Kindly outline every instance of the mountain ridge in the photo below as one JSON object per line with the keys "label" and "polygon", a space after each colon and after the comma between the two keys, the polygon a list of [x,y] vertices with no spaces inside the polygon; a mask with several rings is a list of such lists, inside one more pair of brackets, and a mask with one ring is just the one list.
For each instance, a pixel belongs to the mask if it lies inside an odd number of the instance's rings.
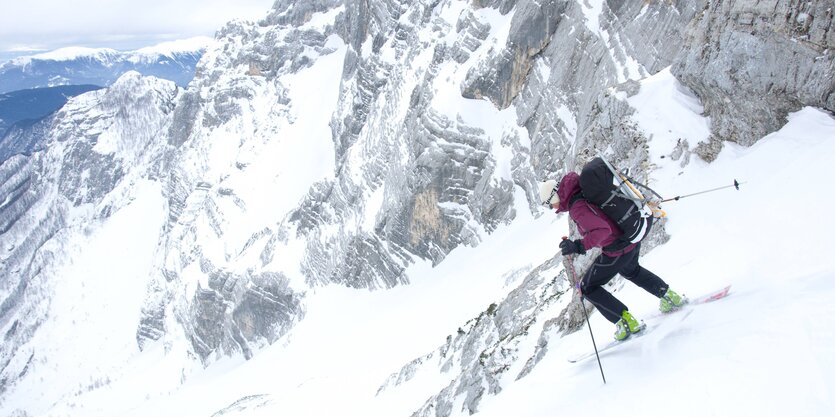
{"label": "mountain ridge", "polygon": [[171,80],[184,87],[193,77],[196,65],[203,53],[214,41],[209,37],[196,37],[187,40],[167,42],[152,46],[129,51],[119,51],[107,48],[68,47],[44,53],[15,58],[0,64],[0,93],[52,86],[90,84],[104,86],[109,85],[125,72],[134,70],[143,74]]}

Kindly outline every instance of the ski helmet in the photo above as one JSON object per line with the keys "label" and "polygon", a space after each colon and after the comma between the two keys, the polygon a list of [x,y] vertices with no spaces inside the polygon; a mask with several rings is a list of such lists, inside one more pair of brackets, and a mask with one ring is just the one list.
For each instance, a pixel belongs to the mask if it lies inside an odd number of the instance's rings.
{"label": "ski helmet", "polygon": [[539,189],[540,203],[547,206],[554,205],[559,203],[559,197],[557,194],[557,180],[547,180],[539,184]]}

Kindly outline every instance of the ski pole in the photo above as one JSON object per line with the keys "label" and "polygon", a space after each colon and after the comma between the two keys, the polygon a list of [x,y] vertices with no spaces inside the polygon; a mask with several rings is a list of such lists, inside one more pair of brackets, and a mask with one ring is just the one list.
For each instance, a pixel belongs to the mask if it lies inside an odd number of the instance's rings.
{"label": "ski pole", "polygon": [[[571,255],[566,255],[564,258],[564,266],[571,276],[571,280],[580,293],[580,304],[583,310],[584,314],[590,333],[593,346],[603,381],[606,384],[605,376],[597,347],[590,324],[589,316],[584,304],[584,296],[579,289],[575,271],[573,264]],[[568,236],[563,236],[562,240],[567,240]]]}
{"label": "ski pole", "polygon": [[727,188],[734,187],[738,190],[740,185],[745,183],[740,183],[735,179],[733,184],[712,189],[676,197],[662,200],[661,203],[672,201],[677,201],[683,198],[689,197],[693,196],[712,192]]}

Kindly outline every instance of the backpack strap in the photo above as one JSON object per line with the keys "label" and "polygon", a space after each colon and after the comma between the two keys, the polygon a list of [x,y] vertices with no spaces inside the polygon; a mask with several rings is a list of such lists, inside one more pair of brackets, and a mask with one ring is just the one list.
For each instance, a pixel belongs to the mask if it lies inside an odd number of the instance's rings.
{"label": "backpack strap", "polygon": [[601,206],[605,206],[614,199],[614,198],[619,196],[623,197],[621,194],[614,190],[612,190],[610,195],[609,198],[602,203]]}

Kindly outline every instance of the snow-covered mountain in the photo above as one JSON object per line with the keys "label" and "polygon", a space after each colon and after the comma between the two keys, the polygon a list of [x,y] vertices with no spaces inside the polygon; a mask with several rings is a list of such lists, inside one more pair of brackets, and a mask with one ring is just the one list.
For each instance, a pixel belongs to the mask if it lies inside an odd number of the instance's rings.
{"label": "snow-covered mountain", "polygon": [[82,85],[78,86],[61,86],[32,89],[0,94],[0,161],[4,161],[10,156],[20,153],[30,153],[37,149],[42,139],[41,130],[36,125],[65,105],[68,99],[83,93],[101,88],[93,85]]}
{"label": "snow-covered mountain", "polygon": [[[834,249],[832,216],[797,214],[798,203],[819,211],[833,202],[829,193],[818,192],[835,149],[832,12],[821,2],[606,2],[599,0],[403,1],[279,0],[262,22],[229,22],[205,53],[188,88],[130,71],[108,88],[74,97],[45,127],[45,150],[8,159],[0,167],[0,412],[11,415],[366,416],[550,415],[573,412],[667,415],[673,405],[681,416],[732,410],[772,415],[828,415],[833,397],[832,334],[820,320],[802,320],[804,312],[827,318],[835,270],[824,255]],[[730,282],[735,290],[727,300],[652,321],[652,332],[604,358],[611,385],[601,386],[593,363],[568,366],[565,357],[588,346],[585,320],[556,250],[560,236],[572,230],[565,216],[554,216],[537,205],[535,182],[574,170],[599,152],[668,197],[745,180],[744,190],[674,202],[645,245],[643,262],[685,294],[695,295]],[[618,279],[612,286],[637,314],[649,317],[658,302]],[[595,313],[590,322],[598,339],[608,339],[611,325]],[[575,265],[582,270],[592,258],[585,255]]]}
{"label": "snow-covered mountain", "polygon": [[91,84],[101,86],[108,86],[127,71],[137,71],[144,75],[157,77],[173,81],[181,86],[186,86],[194,76],[196,65],[203,53],[212,44],[212,38],[197,37],[185,40],[166,42],[153,46],[131,51],[120,51],[104,48],[69,47],[35,55],[16,58],[0,64],[0,93],[36,88],[69,85]]}

